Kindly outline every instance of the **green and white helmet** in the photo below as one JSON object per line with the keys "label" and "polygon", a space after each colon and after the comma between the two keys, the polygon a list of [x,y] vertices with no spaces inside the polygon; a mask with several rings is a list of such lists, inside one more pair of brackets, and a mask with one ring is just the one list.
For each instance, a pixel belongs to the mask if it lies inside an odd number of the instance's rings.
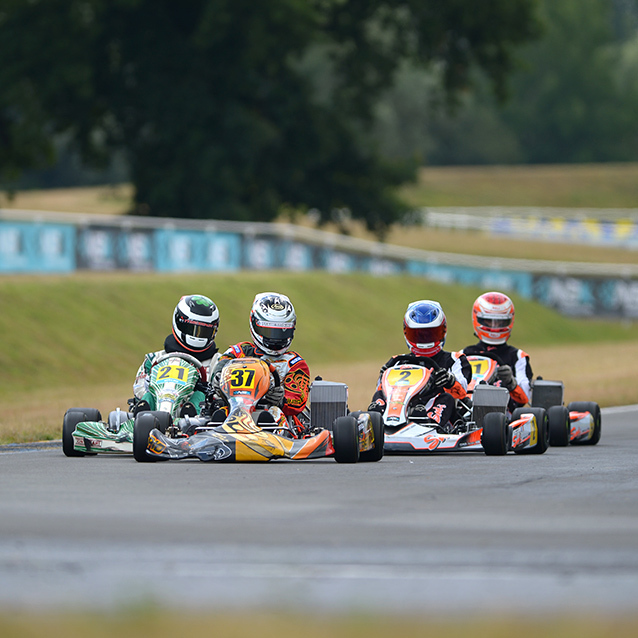
{"label": "green and white helmet", "polygon": [[178,343],[189,351],[198,352],[206,350],[214,341],[219,323],[219,310],[213,301],[204,295],[188,295],[182,297],[174,310],[172,326],[173,333]]}

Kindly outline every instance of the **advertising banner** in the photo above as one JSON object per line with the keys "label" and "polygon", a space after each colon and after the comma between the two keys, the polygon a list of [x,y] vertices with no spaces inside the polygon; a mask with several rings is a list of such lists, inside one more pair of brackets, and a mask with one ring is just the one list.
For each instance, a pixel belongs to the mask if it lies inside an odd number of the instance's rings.
{"label": "advertising banner", "polygon": [[64,273],[74,271],[76,266],[74,249],[75,243],[75,227],[59,224],[22,223],[2,220],[0,224],[0,272],[11,273]]}

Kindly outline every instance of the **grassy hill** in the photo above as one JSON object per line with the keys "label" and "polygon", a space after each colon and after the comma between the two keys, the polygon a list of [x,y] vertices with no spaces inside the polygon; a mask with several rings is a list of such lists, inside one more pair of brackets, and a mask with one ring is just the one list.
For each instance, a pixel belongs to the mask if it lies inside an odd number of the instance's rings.
{"label": "grassy hill", "polygon": [[[470,317],[471,303],[483,290],[439,284],[409,277],[378,278],[366,275],[295,274],[278,272],[193,275],[86,274],[46,277],[3,277],[0,281],[2,347],[0,351],[0,441],[27,440],[32,437],[58,438],[63,412],[74,404],[98,407],[104,411],[125,406],[136,370],[146,352],[161,348],[170,326],[173,307],[181,295],[197,292],[210,296],[220,307],[221,321],[217,344],[222,348],[249,337],[248,312],[255,293],[274,289],[291,296],[299,318],[294,346],[307,358],[313,374],[349,384],[352,408],[366,405],[373,391],[379,366],[392,354],[405,351],[401,319],[408,303],[421,297],[441,301],[449,322],[447,349],[457,349],[474,342]],[[563,379],[573,399],[596,399],[602,404],[635,402],[633,386],[623,381],[634,376],[617,365],[635,347],[638,360],[638,325],[569,319],[535,303],[515,297],[517,313],[513,342],[530,353],[535,372],[547,378]],[[597,370],[605,371],[602,383]]]}

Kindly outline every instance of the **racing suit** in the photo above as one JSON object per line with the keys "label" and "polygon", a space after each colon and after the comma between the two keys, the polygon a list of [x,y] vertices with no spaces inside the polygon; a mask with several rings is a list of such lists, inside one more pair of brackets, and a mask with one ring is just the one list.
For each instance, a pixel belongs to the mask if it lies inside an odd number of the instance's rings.
{"label": "racing suit", "polygon": [[[504,365],[509,365],[513,371],[513,375],[517,383],[516,387],[510,391],[510,400],[507,409],[511,412],[515,409],[524,405],[530,401],[531,395],[531,384],[533,377],[532,369],[530,364],[529,355],[522,350],[510,345],[506,343],[495,345],[490,345],[480,341],[478,343],[467,347],[461,351],[466,355],[475,355],[492,354],[498,357],[498,363]],[[501,381],[497,381],[494,385],[501,385]]]}
{"label": "racing suit", "polygon": [[213,376],[217,377],[223,368],[230,360],[245,357],[252,357],[264,360],[267,364],[272,364],[277,371],[284,393],[283,403],[279,406],[268,408],[277,422],[283,417],[276,411],[280,409],[284,417],[294,417],[305,410],[309,396],[310,382],[310,372],[307,363],[297,352],[289,351],[279,355],[272,355],[262,352],[253,342],[241,342],[230,347],[222,354],[213,371]]}
{"label": "racing suit", "polygon": [[[218,349],[214,341],[206,350],[199,352],[190,351],[182,347],[171,333],[166,337],[163,350],[158,351],[146,354],[144,359],[137,372],[133,387],[135,397],[140,400],[144,400],[149,387],[149,379],[150,369],[158,358],[166,353],[179,352],[193,356],[202,363],[203,371],[202,380],[205,382],[211,378],[213,369],[219,358]],[[201,390],[196,390],[193,394],[190,400],[198,414],[201,411],[202,403],[205,399],[205,395]]]}
{"label": "racing suit", "polygon": [[[411,404],[413,409],[418,405],[423,405],[426,413],[424,416],[444,427],[455,417],[456,399],[462,399],[466,397],[468,384],[471,379],[471,367],[464,353],[441,351],[430,357],[438,366],[452,372],[454,379],[454,383],[451,388],[446,388],[434,396],[426,396],[432,393],[427,387],[412,399]],[[370,408],[383,412],[386,406],[386,400],[381,383],[383,374],[386,369],[402,364],[408,364],[419,365],[430,368],[428,357],[423,357],[410,353],[394,356],[381,367],[376,390],[373,396]]]}

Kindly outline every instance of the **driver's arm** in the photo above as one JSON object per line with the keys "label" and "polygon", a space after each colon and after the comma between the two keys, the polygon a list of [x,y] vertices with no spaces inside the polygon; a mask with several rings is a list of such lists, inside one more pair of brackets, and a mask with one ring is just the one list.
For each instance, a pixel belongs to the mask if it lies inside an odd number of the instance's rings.
{"label": "driver's arm", "polygon": [[450,388],[445,390],[448,392],[456,399],[462,399],[466,397],[468,385],[472,377],[472,373],[470,364],[465,354],[458,352],[451,352],[454,362],[450,370],[454,376],[455,380],[454,385]]}

